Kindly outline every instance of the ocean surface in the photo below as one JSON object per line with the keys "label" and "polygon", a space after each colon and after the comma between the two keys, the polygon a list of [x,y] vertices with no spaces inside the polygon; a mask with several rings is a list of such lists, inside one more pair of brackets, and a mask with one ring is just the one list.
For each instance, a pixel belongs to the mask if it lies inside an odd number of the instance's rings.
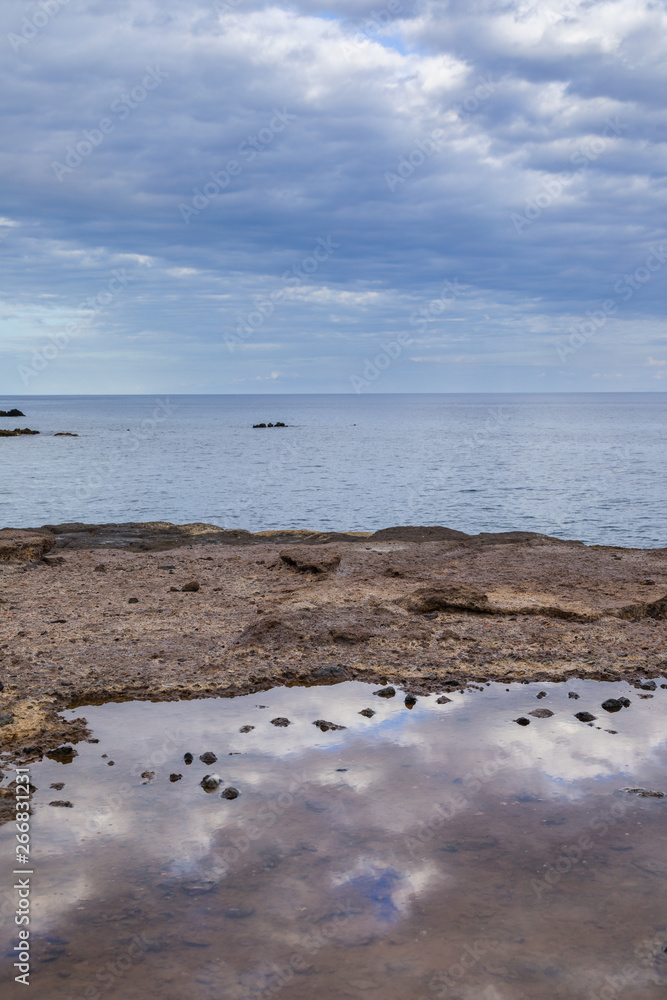
{"label": "ocean surface", "polygon": [[[373,530],[394,525],[442,525],[470,532],[522,529],[595,543],[643,547],[667,546],[667,394],[483,394],[156,396],[59,396],[0,397],[0,409],[20,408],[25,418],[0,418],[0,428],[29,427],[40,431],[39,436],[0,439],[0,525],[24,528],[63,522],[195,521],[254,531],[266,529]],[[285,421],[286,428],[252,429],[260,422]],[[73,432],[79,437],[55,437],[56,432]]]}

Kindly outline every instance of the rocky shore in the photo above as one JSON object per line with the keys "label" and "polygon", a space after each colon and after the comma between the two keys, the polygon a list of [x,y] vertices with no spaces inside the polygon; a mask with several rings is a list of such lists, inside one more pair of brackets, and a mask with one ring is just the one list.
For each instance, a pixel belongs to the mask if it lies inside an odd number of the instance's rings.
{"label": "rocky shore", "polygon": [[439,691],[484,680],[548,680],[575,676],[640,683],[667,673],[667,549],[638,550],[586,545],[525,532],[469,535],[446,528],[396,527],[373,533],[261,532],[228,531],[208,524],[155,524],[49,525],[34,530],[0,530],[0,748],[13,759],[33,759],[67,741],[87,737],[85,720],[65,724],[56,713],[67,707],[123,698],[177,699],[248,692],[282,684],[325,683],[353,679],[392,683],[414,692]]}

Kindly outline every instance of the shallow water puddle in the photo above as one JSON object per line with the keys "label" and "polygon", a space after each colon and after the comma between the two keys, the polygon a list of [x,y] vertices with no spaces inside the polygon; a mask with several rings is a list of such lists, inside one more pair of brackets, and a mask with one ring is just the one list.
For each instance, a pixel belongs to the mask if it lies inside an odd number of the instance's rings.
{"label": "shallow water puddle", "polygon": [[[667,690],[644,691],[625,684],[571,681],[566,684],[495,685],[422,698],[408,710],[403,693],[381,698],[376,687],[350,682],[328,687],[278,689],[233,699],[86,706],[63,714],[87,719],[97,743],[77,743],[77,755],[32,764],[33,800],[33,995],[44,1000],[123,998],[234,1000],[279,996],[287,1000],[381,997],[385,1000],[489,1000],[664,997],[667,977],[667,799],[645,793],[667,791]],[[3,955],[9,955],[17,937],[10,916],[2,925]],[[13,853],[13,823],[0,830],[3,846]],[[610,697],[631,702],[613,713],[600,707]],[[4,975],[13,979],[12,959],[5,958]],[[590,724],[575,717],[580,711],[596,716]],[[315,720],[344,727],[322,731]],[[209,751],[218,758],[210,764],[198,759]],[[208,774],[211,792],[200,786]]]}

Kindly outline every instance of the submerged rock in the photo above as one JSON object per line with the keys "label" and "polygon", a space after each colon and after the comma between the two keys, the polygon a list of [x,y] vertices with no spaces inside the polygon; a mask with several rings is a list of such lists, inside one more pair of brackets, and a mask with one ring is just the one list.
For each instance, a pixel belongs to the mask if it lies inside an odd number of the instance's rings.
{"label": "submerged rock", "polygon": [[186,765],[188,765],[192,763],[194,758],[193,759],[193,754],[189,752],[186,752],[183,758]]}
{"label": "submerged rock", "polygon": [[590,713],[585,711],[581,711],[583,712],[576,713],[574,717],[580,721],[586,723],[595,721],[596,717]]}
{"label": "submerged rock", "polygon": [[230,787],[225,788],[221,794],[221,797],[230,800],[237,798],[240,795],[239,790],[234,787],[230,786]]}
{"label": "submerged rock", "polygon": [[320,719],[313,722],[314,725],[318,727],[322,732],[326,732],[330,730],[342,730],[347,728],[347,727]]}
{"label": "submerged rock", "polygon": [[443,704],[451,703],[452,699],[451,699],[444,695],[442,695],[436,699],[436,704],[442,705]]}
{"label": "submerged rock", "polygon": [[291,724],[290,720],[284,717],[278,717],[272,720],[271,719],[271,724],[278,727],[286,727]]}
{"label": "submerged rock", "polygon": [[251,731],[255,728],[253,725],[245,725],[240,728],[239,732],[242,733],[247,733]]}
{"label": "submerged rock", "polygon": [[410,709],[417,703],[417,698],[412,694],[407,694],[404,700],[405,706]]}
{"label": "submerged rock", "polygon": [[49,803],[50,806],[72,808],[74,804],[68,800],[54,800]]}
{"label": "submerged rock", "polygon": [[395,689],[391,685],[383,688],[378,691],[373,692],[373,694],[379,697],[388,698],[394,697],[396,693]]}
{"label": "submerged rock", "polygon": [[205,775],[202,779],[200,783],[201,786],[205,791],[210,792],[217,790],[221,781],[221,777],[217,774]]}
{"label": "submerged rock", "polygon": [[624,707],[620,699],[610,698],[602,702],[601,706],[604,710],[611,713],[619,711]]}
{"label": "submerged rock", "polygon": [[629,787],[621,789],[628,793],[637,795],[641,797],[656,798],[662,798],[667,797],[665,793],[640,787],[633,788]]}
{"label": "submerged rock", "polygon": [[525,717],[520,717],[514,720],[518,725],[525,726],[530,725],[530,720]]}
{"label": "submerged rock", "polygon": [[216,762],[218,758],[213,752],[208,751],[200,755],[199,759],[206,764],[211,764]]}
{"label": "submerged rock", "polygon": [[169,778],[170,782],[175,782],[182,779],[182,775],[178,773],[170,773]]}
{"label": "submerged rock", "polygon": [[372,718],[376,713],[375,711],[369,708],[365,708],[359,712],[359,714],[367,718]]}
{"label": "submerged rock", "polygon": [[535,709],[528,714],[536,718],[548,718],[553,716],[554,712],[550,710],[546,709]]}
{"label": "submerged rock", "polygon": [[568,698],[571,699],[578,700],[581,696],[575,692],[569,692],[568,694]]}

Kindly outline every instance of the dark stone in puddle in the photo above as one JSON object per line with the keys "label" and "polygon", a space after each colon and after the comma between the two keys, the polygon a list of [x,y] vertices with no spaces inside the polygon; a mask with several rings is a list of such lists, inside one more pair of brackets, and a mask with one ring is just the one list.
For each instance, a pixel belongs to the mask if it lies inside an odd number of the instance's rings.
{"label": "dark stone in puddle", "polygon": [[348,768],[337,768],[336,771],[339,772],[347,772],[348,770]]}
{"label": "dark stone in puddle", "polygon": [[55,782],[50,785],[50,788],[57,790],[61,790],[65,786],[65,782]]}
{"label": "dark stone in puddle", "polygon": [[537,709],[530,712],[529,715],[536,718],[548,718],[553,716],[554,712],[547,709]]}
{"label": "dark stone in puddle", "polygon": [[240,794],[238,790],[234,787],[230,786],[230,787],[225,788],[221,794],[222,798],[230,800],[237,798]]}
{"label": "dark stone in puddle", "polygon": [[247,733],[251,731],[255,728],[253,725],[245,725],[240,728],[239,732],[242,733]]}
{"label": "dark stone in puddle", "polygon": [[49,803],[50,806],[72,808],[73,806],[72,802],[68,800],[54,800]]}
{"label": "dark stone in puddle", "polygon": [[451,703],[452,699],[451,699],[444,695],[442,695],[436,699],[436,704],[442,705],[443,704]]}
{"label": "dark stone in puddle", "polygon": [[630,707],[631,703],[630,699],[626,697],[622,697],[617,700],[621,703],[622,707]]}
{"label": "dark stone in puddle", "polygon": [[624,791],[630,794],[634,794],[644,798],[658,798],[658,799],[666,797],[666,793],[661,792],[639,787],[627,787],[622,789]]}
{"label": "dark stone in puddle", "polygon": [[376,714],[375,711],[369,708],[365,708],[359,712],[359,714],[367,718],[371,718]]}
{"label": "dark stone in puddle", "polygon": [[156,772],[147,770],[143,772],[142,772],[140,776],[145,779],[146,779],[146,783],[152,780],[155,776]]}
{"label": "dark stone in puddle", "polygon": [[202,778],[200,785],[205,791],[210,792],[217,790],[221,780],[218,775],[207,775]]}
{"label": "dark stone in puddle", "polygon": [[186,765],[188,765],[192,763],[194,758],[192,753],[186,752],[184,755],[184,761]]}
{"label": "dark stone in puddle", "polygon": [[545,691],[540,691],[536,696],[537,699],[541,699],[547,697],[548,693]]}
{"label": "dark stone in puddle", "polygon": [[251,916],[255,913],[255,909],[247,906],[240,906],[236,907],[232,907],[224,911],[225,916],[231,919],[245,919]]}
{"label": "dark stone in puddle", "polygon": [[291,724],[290,720],[284,717],[278,717],[272,720],[271,719],[271,724],[278,727],[286,727]]}
{"label": "dark stone in puddle", "polygon": [[175,782],[182,779],[182,775],[178,773],[171,773],[169,777],[170,782]]}
{"label": "dark stone in puddle", "polygon": [[58,760],[64,762],[68,762],[72,760],[74,756],[78,756],[77,752],[71,745],[64,745],[47,752],[46,756],[54,760]]}
{"label": "dark stone in puddle", "polygon": [[591,722],[596,720],[596,717],[590,713],[585,711],[581,711],[583,712],[576,713],[574,717],[580,721],[586,723]]}
{"label": "dark stone in puddle", "polygon": [[206,764],[211,764],[216,762],[218,758],[212,751],[208,751],[200,755],[199,760]]}
{"label": "dark stone in puddle", "polygon": [[407,694],[404,701],[406,707],[411,709],[417,702],[417,698],[411,694]]}
{"label": "dark stone in puddle", "polygon": [[652,680],[646,680],[639,682],[636,686],[642,690],[649,691],[655,691],[657,687],[656,682]]}
{"label": "dark stone in puddle", "polygon": [[396,692],[393,686],[388,686],[378,691],[373,692],[373,694],[379,697],[388,698],[395,697]]}
{"label": "dark stone in puddle", "polygon": [[320,719],[313,722],[314,725],[318,727],[322,732],[326,732],[330,730],[334,731],[346,729],[347,727]]}
{"label": "dark stone in puddle", "polygon": [[569,692],[568,694],[568,698],[578,700],[581,696],[575,692]]}
{"label": "dark stone in puddle", "polygon": [[613,698],[609,698],[602,703],[601,706],[604,710],[611,713],[619,711],[623,708],[623,704],[620,700]]}
{"label": "dark stone in puddle", "polygon": [[522,726],[526,726],[530,724],[530,720],[524,717],[520,717],[514,720],[514,722]]}

